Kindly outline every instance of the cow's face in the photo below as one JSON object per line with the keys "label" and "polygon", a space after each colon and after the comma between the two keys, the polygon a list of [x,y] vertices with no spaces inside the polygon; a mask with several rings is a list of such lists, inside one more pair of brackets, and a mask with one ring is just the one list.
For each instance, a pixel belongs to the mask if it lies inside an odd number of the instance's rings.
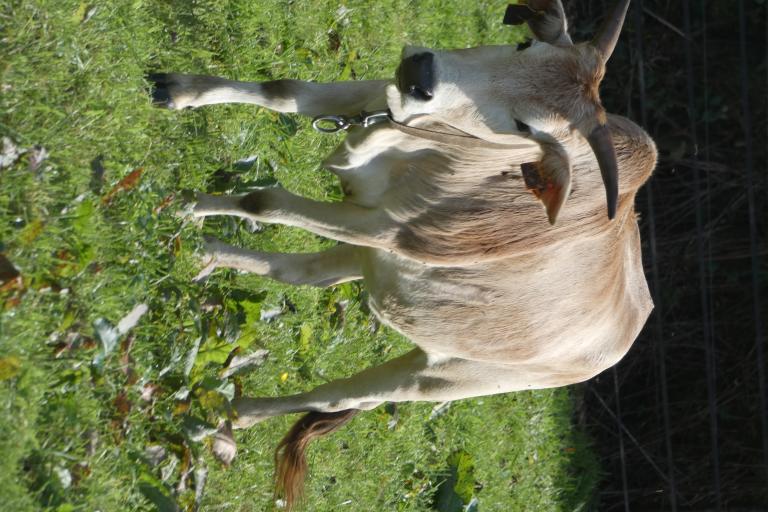
{"label": "cow's face", "polygon": [[562,47],[536,41],[524,51],[510,46],[494,46],[445,51],[416,47],[406,47],[393,84],[388,91],[388,103],[396,119],[404,121],[417,115],[425,115],[482,137],[486,133],[541,132],[555,137],[603,115],[597,90],[605,68],[597,52],[589,45]]}
{"label": "cow's face", "polygon": [[395,119],[403,123],[422,114],[481,138],[500,133],[516,133],[537,139],[544,146],[546,157],[536,166],[541,178],[551,192],[549,198],[542,198],[552,223],[570,190],[570,163],[567,153],[557,143],[574,130],[585,137],[595,153],[605,185],[610,219],[615,215],[618,192],[617,162],[604,111],[599,99],[598,88],[604,74],[606,63],[616,44],[630,0],[621,0],[593,41],[575,46],[568,35],[564,11],[560,0],[523,0],[522,4],[510,5],[505,21],[513,24],[527,22],[536,39],[529,48],[522,50],[508,46],[481,47],[472,49],[442,51],[416,47],[406,47],[394,81],[387,89],[388,105]]}

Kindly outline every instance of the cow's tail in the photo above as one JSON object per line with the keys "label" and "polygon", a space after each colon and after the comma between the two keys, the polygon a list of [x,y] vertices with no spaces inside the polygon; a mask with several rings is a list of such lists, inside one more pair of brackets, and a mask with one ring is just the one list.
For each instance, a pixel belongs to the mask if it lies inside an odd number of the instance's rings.
{"label": "cow's tail", "polygon": [[303,494],[304,481],[307,470],[305,455],[306,449],[310,442],[319,437],[335,432],[351,420],[361,410],[357,409],[350,409],[328,413],[322,412],[310,412],[306,414],[295,423],[280,442],[275,451],[275,479],[276,495],[284,498],[288,511],[300,500]]}

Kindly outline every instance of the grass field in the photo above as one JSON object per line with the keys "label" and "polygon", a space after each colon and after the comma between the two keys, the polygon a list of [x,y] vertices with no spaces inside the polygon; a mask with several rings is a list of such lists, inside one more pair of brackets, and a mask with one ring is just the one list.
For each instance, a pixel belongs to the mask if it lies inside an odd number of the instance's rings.
{"label": "grass field", "polygon": [[[320,171],[319,162],[341,138],[314,134],[306,120],[247,106],[219,106],[175,113],[151,107],[144,75],[150,71],[178,71],[252,80],[295,78],[321,81],[391,77],[404,43],[452,47],[519,41],[524,35],[500,24],[506,2],[405,1],[165,0],[80,1],[68,0],[6,0],[0,4],[0,135],[6,138],[0,177],[0,252],[21,271],[17,279],[0,259],[0,501],[4,510],[107,511],[132,510],[269,510],[276,507],[271,491],[272,449],[296,417],[276,418],[236,434],[240,453],[228,469],[212,456],[204,427],[217,422],[235,385],[254,397],[292,393],[350,374],[409,350],[409,342],[376,322],[365,306],[365,291],[357,282],[325,290],[291,287],[230,271],[218,271],[202,285],[190,282],[199,267],[193,255],[205,232],[242,246],[271,250],[309,251],[332,243],[292,228],[265,225],[259,230],[227,218],[208,219],[203,229],[176,219],[177,193],[183,189],[228,192],[277,180],[288,189],[319,200],[340,200],[341,192],[331,174]],[[547,390],[456,402],[433,415],[434,404],[409,404],[367,412],[311,450],[307,510],[463,510],[498,511],[587,509],[599,473],[586,441],[571,424],[572,400],[567,390]],[[220,371],[235,348],[242,355],[266,348],[269,359],[251,373],[222,381]],[[112,328],[135,307],[144,304],[149,311],[124,335]]]}

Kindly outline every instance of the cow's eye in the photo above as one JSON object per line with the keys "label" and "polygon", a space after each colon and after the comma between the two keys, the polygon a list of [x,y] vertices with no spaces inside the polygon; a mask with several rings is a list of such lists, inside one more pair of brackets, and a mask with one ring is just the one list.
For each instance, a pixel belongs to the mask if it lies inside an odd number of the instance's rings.
{"label": "cow's eye", "polygon": [[518,130],[518,131],[527,133],[530,132],[530,126],[519,120],[515,119],[515,123]]}

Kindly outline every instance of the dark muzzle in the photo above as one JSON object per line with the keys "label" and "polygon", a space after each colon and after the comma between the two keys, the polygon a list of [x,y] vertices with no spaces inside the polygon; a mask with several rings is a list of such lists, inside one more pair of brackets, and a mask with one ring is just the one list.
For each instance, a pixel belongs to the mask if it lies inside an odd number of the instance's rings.
{"label": "dark muzzle", "polygon": [[428,101],[432,99],[433,95],[435,82],[434,77],[434,55],[428,51],[410,56],[402,60],[397,72],[397,83],[398,87],[401,92],[421,101]]}

